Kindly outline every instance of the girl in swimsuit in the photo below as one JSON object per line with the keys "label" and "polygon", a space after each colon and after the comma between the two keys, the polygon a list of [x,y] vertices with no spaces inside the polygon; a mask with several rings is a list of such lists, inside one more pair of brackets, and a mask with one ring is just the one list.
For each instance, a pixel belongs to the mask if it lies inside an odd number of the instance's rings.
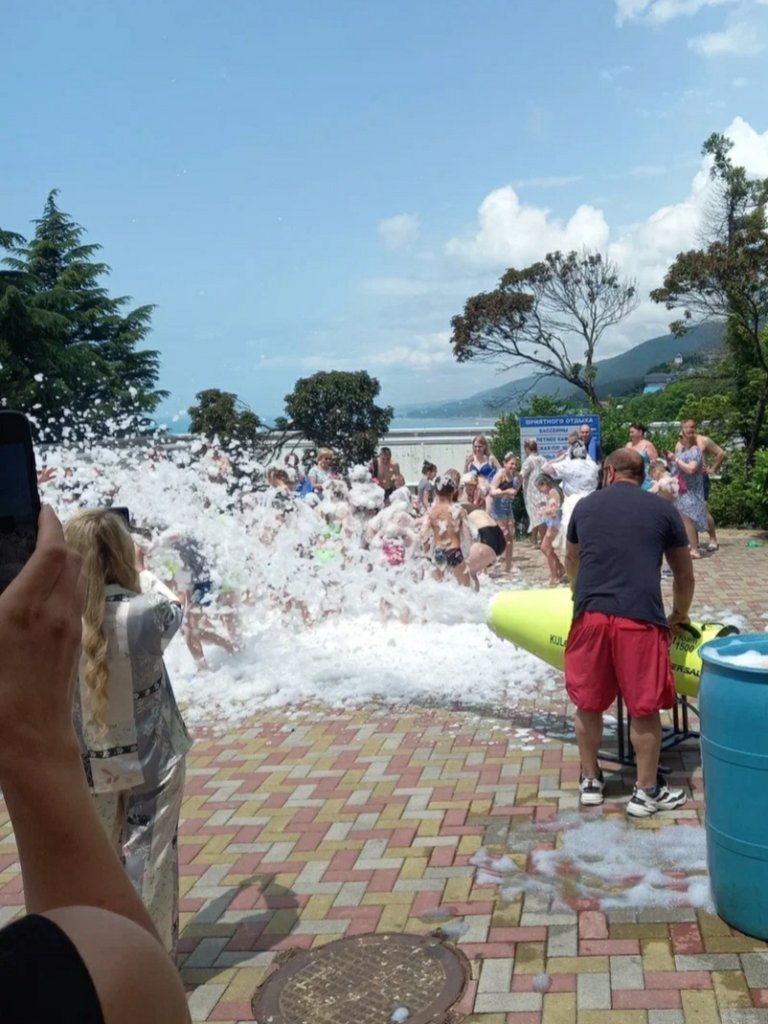
{"label": "girl in swimsuit", "polygon": [[436,569],[433,575],[435,579],[442,579],[445,569],[450,569],[459,583],[464,586],[468,586],[470,582],[469,570],[464,561],[462,543],[471,541],[465,510],[453,502],[458,491],[452,478],[439,477],[436,481],[436,499],[424,519],[420,539],[425,546],[432,539],[432,558]]}
{"label": "girl in swimsuit", "polygon": [[554,479],[546,474],[541,474],[536,481],[537,488],[546,498],[546,505],[543,520],[546,527],[546,532],[541,545],[541,550],[548,562],[550,573],[549,586],[557,586],[562,582],[564,575],[564,568],[554,549],[554,544],[560,529],[562,518],[562,495]]}
{"label": "girl in swimsuit", "polygon": [[515,524],[513,505],[514,499],[520,489],[520,479],[517,473],[517,459],[514,453],[508,452],[504,457],[501,469],[496,473],[490,486],[489,493],[491,499],[489,512],[492,519],[497,522],[503,533],[506,542],[504,554],[505,560],[505,572],[511,572]]}
{"label": "girl in swimsuit", "polygon": [[465,472],[471,472],[476,473],[488,483],[500,468],[498,460],[491,454],[488,441],[483,435],[479,435],[473,439],[472,451],[465,460]]}
{"label": "girl in swimsuit", "polygon": [[650,465],[658,459],[658,453],[655,447],[646,437],[647,427],[640,422],[629,425],[629,440],[626,446],[638,452],[643,460],[645,472],[645,479],[642,486],[644,490],[649,490],[653,482],[650,476]]}

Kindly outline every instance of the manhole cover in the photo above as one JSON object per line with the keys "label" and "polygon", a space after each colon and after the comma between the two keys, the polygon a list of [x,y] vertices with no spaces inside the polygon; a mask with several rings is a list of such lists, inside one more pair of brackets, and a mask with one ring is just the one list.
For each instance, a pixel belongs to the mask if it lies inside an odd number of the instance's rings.
{"label": "manhole cover", "polygon": [[468,964],[463,954],[434,937],[398,934],[367,934],[335,941],[315,950],[298,952],[264,982],[254,995],[253,1010],[256,1024],[443,1024],[451,1008],[462,995],[468,980]]}

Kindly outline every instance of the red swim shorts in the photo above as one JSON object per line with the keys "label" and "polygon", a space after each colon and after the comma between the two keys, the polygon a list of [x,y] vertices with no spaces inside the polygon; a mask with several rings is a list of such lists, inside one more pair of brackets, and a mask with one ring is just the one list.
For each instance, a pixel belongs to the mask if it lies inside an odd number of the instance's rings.
{"label": "red swim shorts", "polygon": [[630,715],[637,719],[674,706],[676,694],[669,655],[670,633],[666,628],[653,624],[597,612],[585,612],[574,621],[567,640],[564,663],[566,688],[571,701],[581,710],[599,712],[607,710],[620,692]]}

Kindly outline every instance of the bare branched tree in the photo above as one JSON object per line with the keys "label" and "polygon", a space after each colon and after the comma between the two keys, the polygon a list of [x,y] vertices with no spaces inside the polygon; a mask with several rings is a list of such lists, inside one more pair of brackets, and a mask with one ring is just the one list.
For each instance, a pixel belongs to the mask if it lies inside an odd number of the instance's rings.
{"label": "bare branched tree", "polygon": [[621,278],[618,265],[602,255],[585,251],[564,254],[558,251],[547,255],[543,261],[521,270],[508,269],[493,292],[479,294],[467,300],[463,314],[454,316],[452,342],[454,355],[459,362],[475,359],[491,362],[506,370],[528,365],[537,376],[554,376],[581,390],[594,408],[599,403],[594,362],[597,348],[606,331],[622,321],[637,307],[638,299],[634,282]]}

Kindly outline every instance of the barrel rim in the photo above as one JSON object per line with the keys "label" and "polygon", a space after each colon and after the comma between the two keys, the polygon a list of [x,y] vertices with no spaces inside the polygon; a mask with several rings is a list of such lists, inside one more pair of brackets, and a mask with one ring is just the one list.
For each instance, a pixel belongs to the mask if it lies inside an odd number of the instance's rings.
{"label": "barrel rim", "polygon": [[[762,675],[768,674],[768,669],[733,663],[724,659],[715,652],[726,645],[733,645],[734,641],[741,646],[744,650],[765,648],[764,653],[768,656],[768,633],[743,633],[719,637],[715,637],[701,644],[698,650],[701,660],[707,664],[735,672]],[[715,651],[709,651],[712,647]]]}

